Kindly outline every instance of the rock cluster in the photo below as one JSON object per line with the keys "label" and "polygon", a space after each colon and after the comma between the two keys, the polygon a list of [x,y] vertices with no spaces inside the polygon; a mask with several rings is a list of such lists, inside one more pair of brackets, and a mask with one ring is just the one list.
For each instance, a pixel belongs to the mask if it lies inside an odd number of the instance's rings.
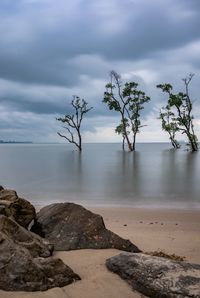
{"label": "rock cluster", "polygon": [[[37,215],[34,207],[26,200],[18,197],[17,193],[11,190],[7,190],[0,186],[0,289],[8,291],[43,291],[55,287],[62,287],[80,279],[78,275],[61,260],[52,257],[53,249],[58,250],[71,250],[89,248],[99,249],[100,248],[114,248],[125,251],[131,252],[118,255],[107,260],[106,265],[108,269],[118,274],[124,279],[136,290],[149,297],[172,298],[179,298],[200,297],[200,265],[174,261],[165,258],[146,255],[141,253],[140,249],[128,240],[123,239],[114,233],[106,229],[103,219],[100,215],[95,214],[79,205],[71,203],[62,203],[49,205],[41,209]],[[29,227],[34,222],[30,232]]]}
{"label": "rock cluster", "polygon": [[53,287],[62,287],[80,279],[80,277],[72,271],[72,269],[62,262],[62,260],[51,257],[53,249],[53,245],[47,240],[42,238],[26,229],[26,228],[35,217],[35,208],[27,201],[18,197],[15,191],[5,190],[0,186],[0,289],[8,291],[41,291],[49,289]]}
{"label": "rock cluster", "polygon": [[[81,278],[59,259],[55,259],[51,256],[55,245],[55,250],[68,250],[84,248],[116,248],[127,251],[136,252],[141,252],[138,248],[128,240],[124,240],[117,235],[106,229],[103,218],[78,205],[70,203],[58,204],[51,205],[44,208],[36,215],[34,206],[26,200],[19,197],[15,191],[5,189],[0,186],[0,289],[11,291],[42,291],[57,286],[61,287]],[[27,229],[33,221],[35,223],[32,228],[33,233]],[[45,235],[45,238],[40,237]]]}
{"label": "rock cluster", "polygon": [[41,291],[46,290],[53,287],[58,287],[64,286],[71,283],[76,280],[81,279],[72,270],[59,259],[55,259],[52,257],[45,258],[37,257],[32,257],[32,251],[27,249],[23,246],[13,241],[4,233],[0,232],[0,288],[7,291]]}

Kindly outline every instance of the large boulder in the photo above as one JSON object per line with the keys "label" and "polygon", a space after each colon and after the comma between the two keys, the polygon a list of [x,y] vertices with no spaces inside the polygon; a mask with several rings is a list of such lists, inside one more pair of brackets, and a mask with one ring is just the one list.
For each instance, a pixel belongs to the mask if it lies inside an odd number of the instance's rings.
{"label": "large boulder", "polygon": [[27,230],[21,226],[16,222],[10,218],[7,217],[3,215],[0,215],[0,232],[4,234],[4,238],[11,239],[14,243],[24,247],[29,250],[30,254],[34,257],[48,257],[52,255],[53,249],[53,245],[49,243],[49,241]]}
{"label": "large boulder", "polygon": [[53,257],[45,258],[38,257],[34,259],[29,250],[22,246],[16,243],[10,239],[2,232],[0,232],[0,289],[8,291],[43,291],[55,287],[61,287],[69,284],[81,278],[76,274],[66,265],[59,259],[54,259]]}
{"label": "large boulder", "polygon": [[17,193],[14,190],[0,189],[0,213],[12,218],[22,226],[26,228],[28,227],[30,223],[34,220],[36,216],[36,212],[34,207],[31,203],[24,199],[18,197]]}
{"label": "large boulder", "polygon": [[37,215],[37,223],[32,227],[32,231],[39,234],[47,239],[54,244],[55,250],[71,250],[89,248],[97,249],[114,248],[121,250],[132,252],[141,252],[138,248],[128,240],[123,239],[112,232],[106,229],[103,219],[100,215],[95,214],[81,206],[73,203],[58,203],[43,207]]}
{"label": "large boulder", "polygon": [[127,281],[134,289],[149,297],[156,298],[154,297],[165,298],[183,298],[200,297],[200,265],[174,261],[164,258],[140,254],[132,254],[124,253],[111,258],[106,261],[106,265],[108,269],[117,274]]}

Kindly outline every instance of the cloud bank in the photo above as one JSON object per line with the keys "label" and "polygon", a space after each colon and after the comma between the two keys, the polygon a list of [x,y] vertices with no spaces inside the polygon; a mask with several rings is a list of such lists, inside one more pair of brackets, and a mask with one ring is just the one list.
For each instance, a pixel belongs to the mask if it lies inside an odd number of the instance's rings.
{"label": "cloud bank", "polygon": [[0,4],[0,114],[0,139],[31,140],[37,142],[53,142],[61,141],[56,133],[59,129],[59,125],[54,118],[70,111],[70,103],[72,95],[76,94],[86,99],[94,108],[85,120],[84,129],[84,136],[86,142],[120,141],[119,137],[114,133],[114,128],[118,121],[117,116],[108,110],[102,102],[105,85],[109,78],[107,73],[114,68],[126,80],[139,82],[140,86],[151,98],[151,103],[146,107],[142,117],[144,123],[148,125],[144,128],[139,137],[139,141],[167,141],[168,137],[161,131],[160,124],[157,119],[159,108],[165,104],[165,98],[155,86],[159,83],[168,82],[172,83],[177,91],[184,87],[181,80],[191,72],[196,74],[191,84],[191,94],[195,101],[195,120],[197,134],[200,139],[200,104],[198,100],[198,96],[200,77],[200,17],[200,0],[170,0],[164,1],[154,0],[150,1],[142,0],[89,0],[59,1],[47,0],[2,0]]}

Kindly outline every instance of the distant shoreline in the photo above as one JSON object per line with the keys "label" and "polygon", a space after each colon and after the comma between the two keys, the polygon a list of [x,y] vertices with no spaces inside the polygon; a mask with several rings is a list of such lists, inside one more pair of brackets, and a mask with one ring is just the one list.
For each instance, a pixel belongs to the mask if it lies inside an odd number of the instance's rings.
{"label": "distant shoreline", "polygon": [[29,141],[6,141],[0,140],[0,144],[33,144],[33,142]]}

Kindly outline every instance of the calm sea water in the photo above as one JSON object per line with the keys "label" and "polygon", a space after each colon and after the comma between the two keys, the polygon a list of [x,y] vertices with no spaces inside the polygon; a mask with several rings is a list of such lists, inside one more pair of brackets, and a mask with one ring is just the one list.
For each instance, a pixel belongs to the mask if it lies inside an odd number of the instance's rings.
{"label": "calm sea water", "polygon": [[44,205],[54,202],[61,202],[70,201],[90,205],[106,205],[142,207],[153,208],[158,207],[181,208],[200,208],[200,152],[195,153],[191,153],[183,149],[175,151],[170,149],[170,144],[152,143],[146,144],[137,144],[137,152],[122,152],[120,144],[85,144],[81,154],[73,149],[69,144],[0,144],[0,182],[4,187],[17,190],[18,194],[30,200],[33,204]]}

